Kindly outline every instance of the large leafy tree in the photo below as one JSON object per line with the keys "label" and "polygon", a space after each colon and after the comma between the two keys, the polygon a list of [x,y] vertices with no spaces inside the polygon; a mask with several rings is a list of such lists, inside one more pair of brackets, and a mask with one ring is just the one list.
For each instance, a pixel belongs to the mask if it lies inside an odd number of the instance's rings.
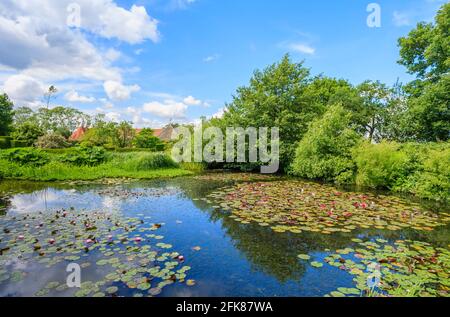
{"label": "large leafy tree", "polygon": [[417,79],[405,87],[409,97],[408,125],[404,127],[413,138],[422,141],[431,141],[448,140],[450,135],[450,98],[449,94],[450,46],[450,2],[442,6],[437,15],[434,23],[419,23],[416,28],[411,31],[408,36],[399,39],[400,53],[401,58],[398,62],[406,67],[409,73],[416,75]]}
{"label": "large leafy tree", "polygon": [[6,94],[2,94],[1,96],[0,94],[0,136],[8,135],[11,130],[11,125],[13,121],[13,104],[10,100],[8,96]]}
{"label": "large leafy tree", "polygon": [[309,121],[313,118],[317,112],[304,96],[305,90],[310,80],[309,75],[309,70],[304,67],[302,63],[293,63],[287,54],[280,62],[272,65],[262,71],[256,70],[247,87],[239,87],[231,103],[226,105],[227,110],[224,116],[224,120],[227,126],[240,127],[280,127],[280,161],[283,167],[288,165],[295,152],[295,143],[299,140],[306,129]]}

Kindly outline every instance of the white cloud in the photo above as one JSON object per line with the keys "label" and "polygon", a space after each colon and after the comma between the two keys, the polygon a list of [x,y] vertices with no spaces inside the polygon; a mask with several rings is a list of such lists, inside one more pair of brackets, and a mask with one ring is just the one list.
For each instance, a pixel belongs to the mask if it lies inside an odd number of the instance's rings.
{"label": "white cloud", "polygon": [[132,93],[140,90],[140,87],[138,85],[126,86],[121,83],[122,82],[114,81],[106,81],[103,86],[106,93],[109,99],[114,100],[124,100],[129,99]]}
{"label": "white cloud", "polygon": [[172,100],[166,100],[162,102],[155,101],[147,103],[143,105],[143,111],[154,115],[162,118],[175,119],[182,119],[186,117],[186,112],[188,107],[185,103],[179,102]]}
{"label": "white cloud", "polygon": [[[149,39],[155,42],[159,41],[159,33],[157,29],[158,21],[150,17],[147,13],[145,7],[133,5],[130,11],[117,6],[111,1],[103,1],[97,0],[97,2],[104,3],[100,10],[96,11],[97,19],[88,20],[87,28],[106,38],[117,38],[131,44],[137,44]],[[83,29],[83,19],[81,26]]]}
{"label": "white cloud", "polygon": [[37,107],[39,104],[39,100],[41,100],[46,90],[43,84],[31,77],[24,75],[18,74],[20,75],[14,75],[8,78],[3,85],[2,90],[7,93],[9,97],[13,100],[15,106],[24,106]]}
{"label": "white cloud", "polygon": [[190,106],[196,106],[201,105],[204,103],[201,100],[197,99],[192,96],[187,96],[189,97],[184,98],[183,102],[187,105]]}
{"label": "white cloud", "polygon": [[[119,51],[112,49],[101,51],[86,38],[86,31],[105,38],[115,38],[131,44],[139,43],[149,40],[155,42],[159,40],[158,21],[149,16],[144,7],[134,5],[129,9],[121,7],[112,0],[1,0],[0,5],[0,37],[2,42],[0,46],[0,69],[14,76],[23,75],[19,84],[17,76],[10,79],[7,87],[14,94],[13,101],[19,103],[26,101],[31,104],[37,104],[41,97],[36,92],[38,85],[63,84],[58,82],[71,80],[96,82],[99,84],[106,81],[123,82],[122,73],[127,71],[110,65],[122,55]],[[71,13],[67,11],[68,5],[74,2],[80,6],[80,29],[68,28],[67,19]],[[136,91],[137,86],[126,86],[122,85],[119,92],[109,94],[120,99],[126,99],[132,91]],[[25,96],[19,96],[13,91],[22,89],[23,80],[35,88],[28,92],[24,90]],[[2,74],[4,85],[8,79]],[[37,99],[29,100],[33,94]],[[18,87],[13,87],[14,82]]]}
{"label": "white cloud", "polygon": [[90,103],[94,102],[97,100],[93,97],[89,97],[80,95],[74,90],[70,90],[72,91],[67,92],[64,97],[66,100],[71,102]]}
{"label": "white cloud", "polygon": [[314,55],[316,51],[317,50],[313,47],[307,44],[303,43],[290,43],[286,45],[286,48],[294,52],[311,55]]}
{"label": "white cloud", "polygon": [[109,50],[105,53],[105,57],[108,61],[113,62],[118,60],[121,56],[122,55],[120,51],[114,50],[116,49],[110,48],[112,49],[107,49]]}
{"label": "white cloud", "polygon": [[105,113],[105,118],[111,121],[116,122],[120,122],[121,120],[122,115],[120,113],[116,112],[109,112]]}

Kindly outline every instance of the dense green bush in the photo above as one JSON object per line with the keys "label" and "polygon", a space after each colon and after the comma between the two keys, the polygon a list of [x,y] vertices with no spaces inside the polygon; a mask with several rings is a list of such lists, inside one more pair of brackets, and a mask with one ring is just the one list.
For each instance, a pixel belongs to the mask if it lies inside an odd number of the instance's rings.
{"label": "dense green bush", "polygon": [[4,150],[0,152],[0,158],[22,165],[26,165],[39,166],[45,165],[49,160],[48,156],[43,152],[37,149],[31,148],[16,148],[14,149]]}
{"label": "dense green bush", "polygon": [[22,124],[17,127],[15,127],[14,131],[11,135],[15,141],[16,140],[22,142],[27,146],[33,146],[39,137],[44,135],[44,130],[35,123],[27,122]]}
{"label": "dense green bush", "polygon": [[138,148],[145,148],[155,152],[164,151],[165,147],[165,145],[158,137],[154,136],[154,133],[152,129],[143,129],[140,133],[135,136],[133,140],[133,145]]}
{"label": "dense green bush", "polygon": [[445,201],[450,201],[450,143],[437,143],[415,144],[411,143],[403,145],[402,149],[408,156],[414,167],[414,171],[404,181],[393,190],[412,193],[423,198]]}
{"label": "dense green bush", "polygon": [[357,168],[356,184],[358,185],[376,188],[387,188],[392,189],[404,182],[406,178],[411,172],[411,162],[406,153],[401,150],[401,144],[393,142],[383,142],[379,144],[371,144],[366,142],[355,148],[353,152],[354,158]]}
{"label": "dense green bush", "polygon": [[11,147],[11,142],[12,138],[7,136],[1,136],[0,139],[0,149],[7,149]]}
{"label": "dense green bush", "polygon": [[351,117],[349,113],[340,105],[336,105],[331,107],[323,117],[313,122],[304,137],[298,145],[295,159],[291,167],[291,174],[302,177],[314,179],[322,179],[339,183],[348,183],[353,181],[355,166],[350,153],[352,148],[360,141],[360,137],[356,132],[349,128]]}
{"label": "dense green bush", "polygon": [[79,166],[95,166],[105,162],[107,159],[107,153],[105,149],[101,147],[93,147],[81,146],[70,149],[67,154],[63,155],[61,159],[62,162],[71,164]]}
{"label": "dense green bush", "polygon": [[62,135],[54,133],[49,133],[38,138],[38,139],[35,145],[40,148],[53,149],[57,149],[66,148],[70,146],[70,144]]}

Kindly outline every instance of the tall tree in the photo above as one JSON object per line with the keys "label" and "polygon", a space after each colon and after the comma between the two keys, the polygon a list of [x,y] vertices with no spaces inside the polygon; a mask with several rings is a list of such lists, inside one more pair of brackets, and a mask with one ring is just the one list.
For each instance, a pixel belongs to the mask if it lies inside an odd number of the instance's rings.
{"label": "tall tree", "polygon": [[7,94],[3,94],[1,95],[0,96],[0,136],[8,135],[10,133],[11,129],[11,125],[13,121],[13,114],[14,116],[13,109],[14,105],[13,104],[10,100]]}
{"label": "tall tree", "polygon": [[400,53],[400,64],[406,66],[409,72],[416,75],[417,79],[405,87],[410,97],[408,103],[409,109],[407,114],[410,124],[406,127],[410,135],[420,141],[447,141],[450,136],[450,96],[449,92],[450,70],[450,2],[442,6],[437,15],[434,23],[419,23],[416,28],[411,31],[408,36],[399,39]]}

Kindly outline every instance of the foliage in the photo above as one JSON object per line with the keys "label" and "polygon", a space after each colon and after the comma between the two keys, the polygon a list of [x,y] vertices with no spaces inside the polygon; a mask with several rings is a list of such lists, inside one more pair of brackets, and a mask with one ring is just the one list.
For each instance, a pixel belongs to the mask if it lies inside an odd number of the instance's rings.
{"label": "foliage", "polygon": [[340,183],[344,183],[351,182],[352,180],[355,167],[350,154],[351,148],[357,144],[360,138],[356,132],[349,128],[351,117],[350,113],[341,106],[337,105],[331,107],[323,117],[313,122],[305,135],[298,145],[296,156],[291,168],[291,173],[298,176],[316,179],[323,179]]}
{"label": "foliage", "polygon": [[450,2],[442,6],[437,15],[434,23],[419,23],[416,28],[411,31],[408,36],[399,39],[400,52],[401,58],[399,63],[407,67],[408,72],[417,76],[417,80],[407,85],[405,89],[409,93],[407,120],[409,124],[405,126],[412,139],[419,141],[448,141],[450,134],[450,98],[448,93],[450,86],[449,70],[450,66],[450,21]]}
{"label": "foliage", "polygon": [[11,125],[13,121],[13,104],[10,100],[7,94],[0,94],[0,135],[8,135],[11,130]]}
{"label": "foliage", "polygon": [[320,109],[317,109],[317,104],[311,104],[303,95],[309,81],[309,70],[304,67],[302,63],[293,63],[287,54],[279,63],[271,65],[262,71],[256,71],[250,81],[249,86],[238,88],[232,102],[226,105],[227,110],[223,116],[224,126],[245,128],[250,127],[280,127],[280,160],[282,167],[287,167],[294,156],[296,144],[306,130],[309,122],[320,114]]}
{"label": "foliage", "polygon": [[409,173],[408,165],[409,161],[408,157],[404,152],[400,151],[401,147],[400,144],[393,142],[383,142],[379,144],[371,144],[366,141],[353,150],[354,158],[358,171],[356,181],[358,185],[377,188],[387,188],[392,189],[401,182],[402,182]]}
{"label": "foliage", "polygon": [[11,142],[12,138],[11,137],[3,136],[1,137],[0,138],[0,149],[6,149],[11,147]]}
{"label": "foliage", "polygon": [[[123,177],[141,179],[167,178],[181,176],[192,175],[194,172],[175,167],[177,165],[170,158],[161,153],[147,153],[143,152],[129,153],[110,153],[108,160],[100,164],[94,166],[84,165],[75,165],[69,162],[65,161],[66,156],[74,150],[72,149],[59,149],[40,151],[50,160],[44,165],[36,166],[25,164],[20,164],[15,161],[11,161],[0,155],[0,174],[7,178],[47,181],[50,180],[92,180],[106,178],[121,178]],[[145,156],[142,154],[148,154],[149,156]]]}
{"label": "foliage", "polygon": [[21,125],[17,126],[14,131],[11,135],[14,139],[15,140],[23,142],[28,146],[32,146],[37,140],[40,137],[44,135],[44,131],[36,124],[31,122],[26,122]]}
{"label": "foliage", "polygon": [[162,153],[153,153],[137,152],[135,153],[124,153],[116,154],[114,159],[110,162],[114,166],[116,166],[128,171],[145,171],[158,169],[165,168],[174,168],[179,166],[173,161],[171,157],[166,154]]}
{"label": "foliage", "polygon": [[22,165],[41,166],[47,163],[49,159],[45,153],[37,149],[31,148],[17,148],[13,149],[3,150],[0,154],[0,158]]}
{"label": "foliage", "polygon": [[138,148],[144,148],[149,149],[152,151],[163,151],[165,147],[165,145],[158,137],[154,136],[154,134],[153,130],[149,129],[144,129],[136,135],[133,140],[133,145]]}
{"label": "foliage", "polygon": [[118,124],[114,122],[107,122],[101,119],[98,119],[92,128],[89,129],[84,135],[82,139],[82,144],[90,146],[103,146],[109,148],[123,148],[130,147],[133,139],[135,135],[135,131],[131,124],[131,123],[124,121]]}
{"label": "foliage", "polygon": [[95,166],[101,164],[107,160],[107,154],[104,148],[100,147],[79,146],[74,148],[68,153],[64,155],[61,159],[62,162],[71,164],[79,166]]}
{"label": "foliage", "polygon": [[132,143],[133,138],[134,140],[135,134],[135,130],[130,122],[122,121],[117,126],[115,133],[115,137],[113,140],[113,144],[118,147],[122,148],[131,147]]}
{"label": "foliage", "polygon": [[450,51],[450,43],[449,39],[450,35],[450,2],[442,6],[435,19],[435,23],[419,23],[416,28],[411,31],[407,37],[403,37],[399,39],[400,53],[401,58],[398,63],[407,67],[409,73],[417,75],[421,79],[429,79],[436,80],[442,75],[448,73],[450,65],[449,57]]}
{"label": "foliage", "polygon": [[70,146],[70,143],[61,135],[54,133],[49,133],[38,138],[38,139],[35,145],[39,148],[56,149],[62,148],[66,148]]}

